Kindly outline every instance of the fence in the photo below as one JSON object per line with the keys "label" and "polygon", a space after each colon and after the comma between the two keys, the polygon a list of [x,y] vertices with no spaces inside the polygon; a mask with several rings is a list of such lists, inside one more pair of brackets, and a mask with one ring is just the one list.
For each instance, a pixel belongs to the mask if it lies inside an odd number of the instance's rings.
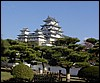
{"label": "fence", "polygon": [[48,74],[38,74],[34,75],[34,80],[33,78],[34,82],[57,82],[58,80],[57,75],[56,75],[52,73]]}
{"label": "fence", "polygon": [[48,68],[49,71],[45,71],[43,72],[39,67],[39,69],[38,73],[34,75],[33,81],[36,82],[61,82],[62,80],[62,76],[61,71],[60,69],[58,73],[56,73],[50,72],[50,68],[49,70]]}

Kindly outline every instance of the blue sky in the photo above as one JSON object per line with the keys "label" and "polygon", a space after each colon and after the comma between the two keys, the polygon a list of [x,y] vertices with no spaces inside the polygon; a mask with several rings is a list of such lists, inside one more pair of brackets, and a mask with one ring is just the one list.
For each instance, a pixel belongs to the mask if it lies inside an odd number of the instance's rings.
{"label": "blue sky", "polygon": [[43,25],[45,23],[42,21],[48,17],[48,15],[55,18],[55,19],[59,21],[59,26],[61,26],[63,31],[64,31],[64,35],[72,37],[76,37],[83,41],[85,37],[86,38],[90,37],[99,39],[99,2],[97,1],[2,1],[1,4],[1,35],[3,39],[8,39],[6,38],[12,39],[16,39],[18,34],[20,34],[20,30],[25,27],[28,27],[31,32],[32,32],[38,28],[39,29],[42,27],[39,25]]}

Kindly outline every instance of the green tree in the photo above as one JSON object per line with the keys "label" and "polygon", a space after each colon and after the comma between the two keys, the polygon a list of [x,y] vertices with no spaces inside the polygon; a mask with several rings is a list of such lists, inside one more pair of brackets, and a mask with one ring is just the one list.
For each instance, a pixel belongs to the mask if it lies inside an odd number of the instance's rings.
{"label": "green tree", "polygon": [[80,78],[83,78],[87,80],[87,82],[99,82],[99,66],[92,66],[88,67],[83,67],[79,70],[78,75]]}
{"label": "green tree", "polygon": [[[66,82],[68,79],[68,75],[70,80],[70,69],[73,65],[74,67],[74,63],[75,65],[78,61],[78,65],[85,66],[88,64],[89,66],[89,63],[87,62],[89,58],[89,53],[88,53],[82,50],[85,48],[85,47],[79,44],[76,43],[80,41],[78,38],[67,37],[62,38],[62,41],[65,41],[61,44],[60,45],[61,41],[60,40],[60,43],[58,39],[56,43],[58,43],[60,46],[53,47],[52,50],[53,50],[52,57],[53,58],[57,61],[58,65],[66,69]],[[85,65],[84,62],[88,63]],[[82,63],[83,61],[83,65]]]}
{"label": "green tree", "polygon": [[8,41],[6,40],[2,40],[1,38],[1,56],[6,56],[5,53],[5,52],[9,47],[10,45]]}
{"label": "green tree", "polygon": [[94,38],[89,38],[85,40],[87,41],[86,42],[92,43],[94,45],[98,40]]}
{"label": "green tree", "polygon": [[20,42],[18,40],[6,39],[7,43],[8,41],[10,45],[16,45]]}
{"label": "green tree", "polygon": [[77,44],[77,48],[76,46],[75,51],[79,51],[77,52],[81,51],[84,51],[85,50],[85,46],[81,44]]}
{"label": "green tree", "polygon": [[38,46],[38,43],[34,41],[28,41],[27,44],[29,47],[34,48],[36,46]]}
{"label": "green tree", "polygon": [[98,40],[94,38],[89,38],[85,41],[91,43],[93,46],[86,51],[89,53],[90,53],[90,57],[89,61],[93,62],[94,63],[99,62],[99,40]]}
{"label": "green tree", "polygon": [[7,57],[2,57],[1,55],[1,61],[5,62],[9,62],[8,61]]}
{"label": "green tree", "polygon": [[[89,58],[89,54],[85,52],[79,52],[72,50],[74,49],[65,48],[61,47],[61,49],[57,50],[55,50],[55,51],[52,55],[53,58],[57,59],[57,61],[58,65],[66,69],[66,81],[70,81],[67,79],[69,78],[70,79],[70,69],[74,64],[75,63],[79,62],[83,63],[81,62],[86,62],[86,64]],[[78,64],[79,65],[83,66],[84,65]],[[86,66],[85,64],[84,66]],[[54,50],[54,49],[53,48],[53,50]],[[60,51],[59,52],[59,50],[60,50]],[[68,76],[69,76],[69,77],[68,77]]]}
{"label": "green tree", "polygon": [[44,54],[46,54],[46,51],[47,47],[46,46],[42,46],[42,48],[41,46],[39,52],[41,52],[41,57],[37,59],[41,62],[42,62],[43,71],[44,73],[44,67],[45,69],[44,63],[48,63],[48,61],[44,58]]}
{"label": "green tree", "polygon": [[78,38],[66,37],[65,36],[66,43],[67,45],[71,44],[75,44],[80,41]]}
{"label": "green tree", "polygon": [[29,81],[27,82],[32,82],[32,81],[34,74],[33,70],[29,67],[28,66],[21,63],[20,64],[14,67],[12,71],[12,74],[16,81],[19,82],[24,82]]}
{"label": "green tree", "polygon": [[88,61],[89,57],[89,54],[86,52],[76,52],[74,51],[70,53],[68,59],[70,60],[68,61],[75,62],[84,62]]}
{"label": "green tree", "polygon": [[68,46],[70,44],[74,44],[80,41],[78,38],[74,38],[66,36],[63,38],[59,38],[61,39],[56,40],[54,44],[57,46]]}
{"label": "green tree", "polygon": [[71,67],[73,63],[74,62],[71,62],[67,60],[69,56],[70,52],[71,54],[72,49],[68,49],[67,47],[54,47],[53,46],[52,51],[53,49],[52,58],[56,59],[57,62],[59,66],[60,66],[66,69],[66,82],[68,77],[68,75],[71,73],[69,72]]}

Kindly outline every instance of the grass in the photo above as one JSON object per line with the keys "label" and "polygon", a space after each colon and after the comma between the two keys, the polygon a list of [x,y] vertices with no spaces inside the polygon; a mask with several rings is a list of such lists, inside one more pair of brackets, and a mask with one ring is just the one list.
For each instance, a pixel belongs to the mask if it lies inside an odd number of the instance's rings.
{"label": "grass", "polygon": [[1,71],[1,81],[7,80],[13,77],[10,72]]}

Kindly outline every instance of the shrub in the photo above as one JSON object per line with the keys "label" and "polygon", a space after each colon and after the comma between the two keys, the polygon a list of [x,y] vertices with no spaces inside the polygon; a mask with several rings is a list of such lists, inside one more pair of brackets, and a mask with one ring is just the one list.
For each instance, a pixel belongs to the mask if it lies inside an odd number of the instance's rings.
{"label": "shrub", "polygon": [[14,67],[12,71],[12,74],[14,78],[18,81],[32,81],[33,77],[33,70],[29,67],[26,65],[22,63],[20,63],[20,64]]}
{"label": "shrub", "polygon": [[80,78],[84,78],[88,81],[90,82],[94,82],[99,81],[99,66],[91,66],[89,67],[84,67],[79,70],[78,75]]}
{"label": "shrub", "polygon": [[2,57],[1,55],[1,61],[4,62],[8,62],[8,61],[7,57]]}

